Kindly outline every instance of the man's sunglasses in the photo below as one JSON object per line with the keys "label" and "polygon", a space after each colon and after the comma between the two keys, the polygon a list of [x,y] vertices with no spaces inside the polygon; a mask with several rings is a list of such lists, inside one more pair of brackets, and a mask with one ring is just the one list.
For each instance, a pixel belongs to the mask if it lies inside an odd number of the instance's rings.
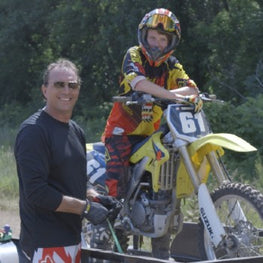
{"label": "man's sunglasses", "polygon": [[54,82],[53,85],[55,88],[61,89],[65,87],[66,87],[67,84],[69,88],[73,90],[74,90],[78,89],[80,85],[79,84],[78,82],[67,82],[57,81],[59,82]]}

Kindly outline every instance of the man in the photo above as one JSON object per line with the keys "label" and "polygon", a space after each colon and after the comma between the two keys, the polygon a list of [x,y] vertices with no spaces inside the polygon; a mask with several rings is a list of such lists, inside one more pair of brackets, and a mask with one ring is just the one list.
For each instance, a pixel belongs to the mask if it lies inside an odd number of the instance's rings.
{"label": "man", "polygon": [[[121,80],[119,91],[119,96],[130,96],[136,91],[150,94],[157,97],[178,100],[188,102],[192,102],[195,106],[195,111],[199,111],[202,107],[202,102],[198,95],[199,91],[194,81],[190,79],[177,59],[172,55],[181,38],[181,33],[180,24],[177,18],[171,11],[162,8],[158,8],[146,14],[143,18],[138,27],[138,39],[139,45],[129,48],[124,57],[121,72]],[[120,199],[125,197],[127,191],[126,186],[128,182],[127,169],[129,165],[129,160],[133,146],[144,139],[149,136],[158,129],[161,121],[162,113],[161,107],[152,103],[148,103],[144,106],[136,105],[126,105],[125,103],[115,102],[108,118],[103,136],[106,148],[106,184],[109,191],[109,195],[114,196]],[[152,250],[153,256],[166,259],[169,258],[169,236],[152,239],[153,250]],[[108,240],[96,237],[107,236],[103,235],[94,234],[93,242],[95,247],[107,247]],[[102,228],[94,227],[94,232],[98,233],[99,228],[102,233]]]}
{"label": "man", "polygon": [[23,252],[20,256],[20,262],[80,262],[81,222],[83,215],[94,224],[104,221],[108,214],[108,210],[100,204],[86,200],[86,154],[84,132],[71,118],[73,109],[78,99],[80,88],[80,78],[76,66],[68,60],[61,59],[49,65],[43,76],[42,92],[46,102],[45,107],[34,114],[22,123],[15,142],[15,155],[19,180],[21,229],[20,238],[20,245]]}

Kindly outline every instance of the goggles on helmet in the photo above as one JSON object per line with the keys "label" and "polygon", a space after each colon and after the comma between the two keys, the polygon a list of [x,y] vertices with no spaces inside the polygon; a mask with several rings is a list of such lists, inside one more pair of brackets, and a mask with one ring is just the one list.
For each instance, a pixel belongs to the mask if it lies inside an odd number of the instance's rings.
{"label": "goggles on helmet", "polygon": [[145,26],[146,25],[149,28],[156,28],[161,25],[163,30],[169,32],[174,32],[176,29],[176,25],[174,21],[169,17],[165,15],[155,14],[151,16],[150,16],[146,22]]}

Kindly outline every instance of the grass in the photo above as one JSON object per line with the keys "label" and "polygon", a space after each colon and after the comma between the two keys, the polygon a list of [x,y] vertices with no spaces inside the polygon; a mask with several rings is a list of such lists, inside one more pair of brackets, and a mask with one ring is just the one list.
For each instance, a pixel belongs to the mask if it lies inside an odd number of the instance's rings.
{"label": "grass", "polygon": [[18,202],[18,197],[19,193],[18,186],[18,180],[17,176],[15,160],[13,152],[14,136],[15,133],[14,130],[3,127],[0,130],[0,209],[1,213],[0,220],[0,228],[2,228],[5,224],[9,224],[13,232],[13,237],[18,238],[20,230],[20,224]]}
{"label": "grass", "polygon": [[13,199],[1,198],[0,201],[0,210],[3,211],[17,211],[19,208],[18,201],[17,197],[15,200],[15,198]]}
{"label": "grass", "polygon": [[18,197],[18,181],[15,162],[12,146],[1,146],[0,149],[0,195],[1,199],[14,199]]}

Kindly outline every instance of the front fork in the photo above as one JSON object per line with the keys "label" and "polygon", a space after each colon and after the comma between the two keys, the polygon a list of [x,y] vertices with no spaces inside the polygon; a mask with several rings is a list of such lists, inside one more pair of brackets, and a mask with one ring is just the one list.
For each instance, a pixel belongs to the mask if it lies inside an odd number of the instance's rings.
{"label": "front fork", "polygon": [[[214,246],[217,247],[222,240],[226,235],[226,233],[224,229],[216,212],[216,210],[208,190],[206,184],[203,183],[202,184],[197,172],[194,167],[189,155],[189,154],[185,145],[181,145],[178,149],[181,157],[183,160],[186,169],[189,175],[194,186],[195,192],[198,196],[199,210],[201,218],[206,230],[209,235]],[[225,181],[225,177],[223,172],[220,168],[218,161],[214,153],[208,153],[208,160],[213,170],[216,174],[217,182],[221,183]]]}

